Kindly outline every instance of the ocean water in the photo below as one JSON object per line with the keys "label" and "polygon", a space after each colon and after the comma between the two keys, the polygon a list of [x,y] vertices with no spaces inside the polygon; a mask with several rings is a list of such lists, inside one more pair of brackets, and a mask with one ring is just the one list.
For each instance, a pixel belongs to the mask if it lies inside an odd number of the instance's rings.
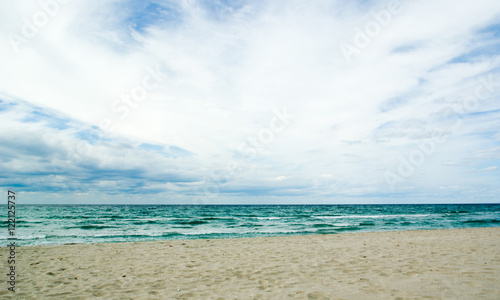
{"label": "ocean water", "polygon": [[[256,205],[242,206],[220,205],[32,205],[16,205],[16,235],[19,245],[44,245],[55,244],[146,241],[173,239],[203,239],[315,234],[333,234],[345,232],[356,232],[453,228],[486,227],[500,226],[500,204],[478,204],[454,205],[443,205]],[[0,231],[0,239],[4,240],[8,238],[7,223],[7,212],[3,209],[2,224],[4,229]]]}

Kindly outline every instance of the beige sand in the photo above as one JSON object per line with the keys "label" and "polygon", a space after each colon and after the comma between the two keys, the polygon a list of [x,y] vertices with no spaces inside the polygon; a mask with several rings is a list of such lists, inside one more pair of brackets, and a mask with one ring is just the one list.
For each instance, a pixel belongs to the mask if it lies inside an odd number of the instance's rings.
{"label": "beige sand", "polygon": [[[500,228],[414,231],[258,238],[207,240],[179,240],[155,242],[22,247],[18,249],[17,273],[17,299],[46,298],[50,297],[80,299],[99,297],[106,299],[348,299],[500,299]],[[6,281],[2,280],[1,298],[13,294],[7,290]],[[2,270],[7,270],[5,247],[2,251]]]}

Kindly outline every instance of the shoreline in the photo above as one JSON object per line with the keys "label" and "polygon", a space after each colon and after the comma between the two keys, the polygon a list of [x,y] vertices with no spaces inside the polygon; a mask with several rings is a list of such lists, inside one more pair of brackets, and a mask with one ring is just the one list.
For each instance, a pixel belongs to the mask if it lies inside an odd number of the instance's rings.
{"label": "shoreline", "polygon": [[[172,240],[108,243],[31,246],[18,247],[18,273],[15,297],[68,297],[75,298],[102,297],[106,298],[203,299],[231,298],[248,299],[292,298],[301,299],[371,299],[429,297],[434,298],[493,299],[500,294],[500,227],[479,228],[356,232],[332,234],[239,238]],[[13,296],[4,281],[0,296]],[[2,269],[7,270],[7,259],[2,259]]]}
{"label": "shoreline", "polygon": [[182,239],[165,239],[141,241],[130,241],[108,242],[100,242],[78,243],[51,244],[41,245],[18,245],[19,248],[38,247],[47,247],[70,246],[86,245],[109,244],[129,244],[146,243],[171,242],[186,241],[209,240],[231,240],[269,238],[277,238],[298,237],[339,235],[356,234],[384,233],[389,232],[416,232],[420,231],[463,230],[472,229],[499,228],[500,226],[491,226],[489,227],[474,227],[454,228],[450,228],[442,229],[444,228],[430,229],[408,229],[394,230],[372,231],[347,231],[335,233],[317,234],[319,233],[303,234],[275,235],[271,236],[240,237],[222,237],[204,238]]}
{"label": "shoreline", "polygon": [[[24,246],[39,245],[57,245],[75,243],[103,243],[153,241],[172,239],[207,239],[255,237],[264,236],[327,234],[397,230],[479,227],[500,225],[500,205],[454,205],[383,205],[369,206],[365,205],[319,206],[314,205],[250,206],[169,206],[131,205],[121,206],[96,206],[86,207],[65,205],[54,207],[41,206],[20,208],[23,212],[23,217],[17,221],[23,222],[19,232],[19,244]],[[0,237],[6,238],[5,231]]]}

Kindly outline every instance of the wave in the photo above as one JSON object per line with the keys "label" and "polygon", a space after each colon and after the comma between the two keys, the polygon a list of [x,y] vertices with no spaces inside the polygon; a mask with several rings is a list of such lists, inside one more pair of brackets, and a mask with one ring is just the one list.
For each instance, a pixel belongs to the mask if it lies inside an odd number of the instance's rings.
{"label": "wave", "polygon": [[183,225],[198,225],[205,224],[209,223],[207,221],[199,220],[186,220],[182,221],[179,221],[175,222],[175,223]]}
{"label": "wave", "polygon": [[326,223],[316,223],[318,224],[313,224],[313,226],[311,227],[316,228],[331,227],[335,227],[335,225]]}
{"label": "wave", "polygon": [[431,215],[432,214],[388,214],[386,215],[353,215],[333,216],[312,216],[313,218],[324,219],[334,219],[353,218],[370,218],[377,219],[386,218],[407,217],[427,217]]}
{"label": "wave", "polygon": [[468,220],[463,222],[463,223],[472,224],[489,224],[500,223],[500,220],[494,219],[487,219],[485,220]]}
{"label": "wave", "polygon": [[170,236],[183,235],[182,233],[176,232],[151,232],[149,233],[143,233],[127,234],[119,233],[113,234],[109,233],[97,234],[85,234],[87,235],[75,234],[76,233],[71,234],[47,235],[46,238],[49,239],[53,239],[62,238],[66,239],[71,238],[97,238],[101,239],[112,238],[130,238],[153,237],[166,237]]}
{"label": "wave", "polygon": [[359,226],[375,226],[375,223],[373,222],[361,222],[360,221]]}
{"label": "wave", "polygon": [[99,230],[113,228],[119,228],[119,226],[107,225],[99,225],[87,224],[89,225],[84,225],[70,226],[62,227],[65,229],[76,229],[91,230],[95,229]]}
{"label": "wave", "polygon": [[[29,235],[25,236],[21,235],[16,235],[17,240],[30,240],[43,239],[47,238],[47,235],[43,234],[38,234],[40,235]],[[7,236],[0,236],[0,240],[7,240],[13,237]]]}
{"label": "wave", "polygon": [[256,219],[263,220],[276,220],[285,219],[294,218],[292,217],[256,217]]}
{"label": "wave", "polygon": [[[111,207],[89,206],[20,206],[23,218],[16,219],[19,229],[15,236],[24,240],[23,245],[100,242],[118,242],[150,240],[211,238],[227,238],[288,235],[328,234],[357,231],[407,230],[415,228],[461,228],[495,226],[500,226],[500,205],[479,205],[460,207],[455,205],[435,206],[365,206],[359,205],[329,206],[161,206],[124,206]],[[0,239],[7,240],[7,230],[0,232]],[[0,221],[6,227],[6,218]]]}

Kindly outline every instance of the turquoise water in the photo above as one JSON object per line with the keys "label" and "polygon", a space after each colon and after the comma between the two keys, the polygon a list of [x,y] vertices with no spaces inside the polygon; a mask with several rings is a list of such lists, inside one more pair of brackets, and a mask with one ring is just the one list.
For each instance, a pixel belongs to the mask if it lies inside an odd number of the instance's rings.
{"label": "turquoise water", "polygon": [[[145,241],[173,239],[226,238],[316,234],[332,234],[344,232],[355,232],[452,228],[485,227],[500,226],[500,204],[451,205],[444,205],[262,205],[248,206],[202,205],[198,206],[186,205],[22,205],[16,206],[17,223],[16,236],[20,245],[40,245],[55,244]],[[2,217],[3,229],[0,233],[0,239],[7,240],[7,217],[5,209]]]}

